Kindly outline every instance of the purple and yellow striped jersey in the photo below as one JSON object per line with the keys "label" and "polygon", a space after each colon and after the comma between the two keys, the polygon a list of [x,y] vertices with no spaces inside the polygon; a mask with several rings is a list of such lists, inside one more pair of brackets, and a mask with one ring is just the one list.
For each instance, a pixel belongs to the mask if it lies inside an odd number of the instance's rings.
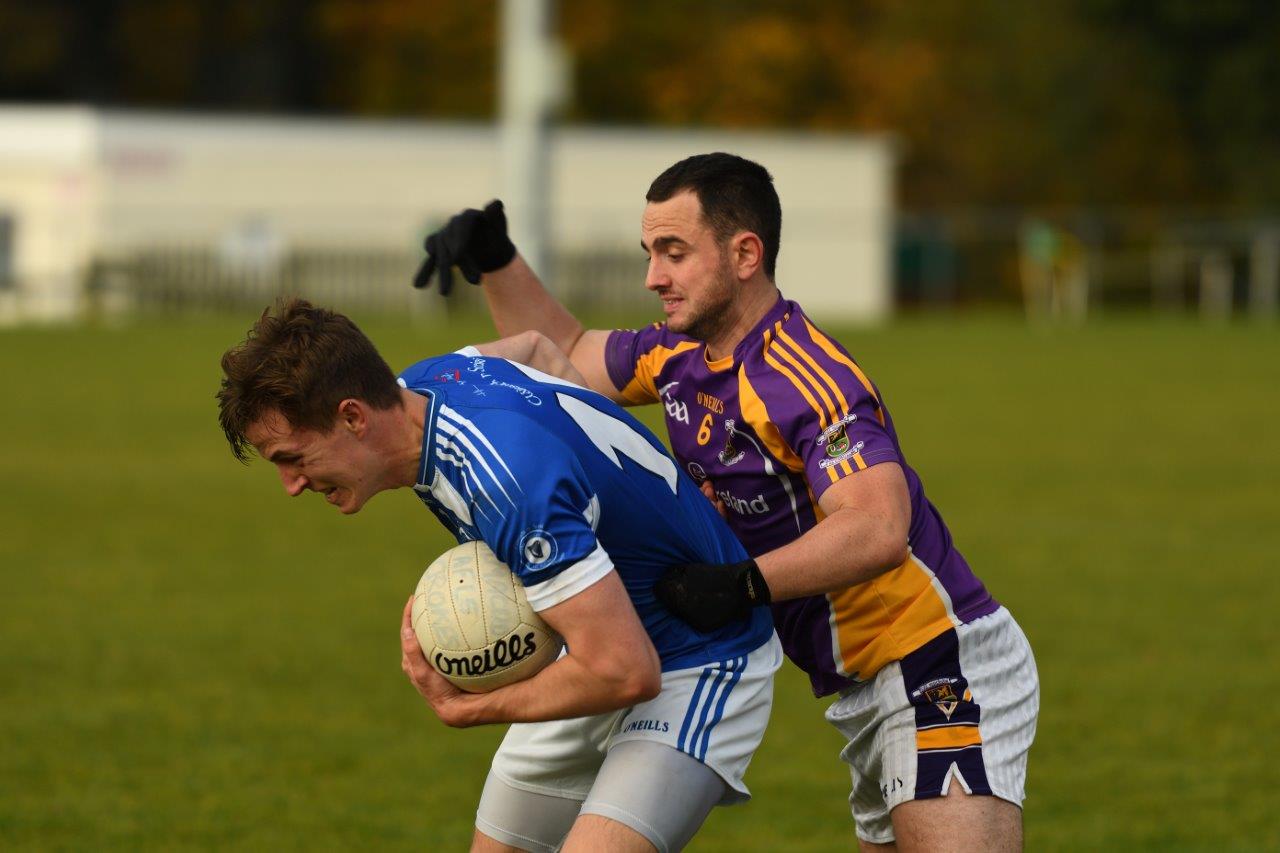
{"label": "purple and yellow striped jersey", "polygon": [[903,468],[912,501],[908,560],[872,580],[827,594],[775,603],[774,622],[790,659],[809,674],[816,696],[828,695],[874,674],[949,629],[995,611],[998,606],[955,547],[942,517],[925,496],[919,476],[908,466],[880,392],[839,344],[821,332],[795,303],[780,298],[763,320],[723,360],[708,361],[704,344],[655,324],[642,330],[615,330],[607,340],[605,359],[611,379],[629,404],[662,402],[674,456],[697,481],[709,480],[727,508],[729,525],[754,557],[793,541],[824,518],[818,498],[842,478],[881,462],[896,462]]}

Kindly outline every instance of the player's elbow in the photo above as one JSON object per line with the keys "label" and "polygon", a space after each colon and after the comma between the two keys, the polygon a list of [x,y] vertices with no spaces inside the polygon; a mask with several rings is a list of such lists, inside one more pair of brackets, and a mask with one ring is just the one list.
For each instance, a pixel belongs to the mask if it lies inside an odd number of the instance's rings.
{"label": "player's elbow", "polygon": [[883,572],[901,566],[908,558],[910,552],[908,534],[909,536],[908,523],[888,523],[876,538],[872,549],[874,556],[874,561]]}
{"label": "player's elbow", "polygon": [[625,689],[625,705],[629,706],[648,701],[656,697],[661,692],[661,671],[659,666],[647,667],[639,667],[627,680],[627,685]]}
{"label": "player's elbow", "polygon": [[536,352],[545,347],[555,347],[554,342],[542,332],[535,329],[530,329],[519,334],[518,337],[530,350]]}
{"label": "player's elbow", "polygon": [[900,539],[895,538],[882,543],[878,563],[884,572],[902,565],[908,558],[910,553],[908,543],[905,536]]}
{"label": "player's elbow", "polygon": [[909,557],[909,516],[903,517],[893,514],[872,526],[867,536],[862,540],[860,549],[862,558],[877,574],[901,566]]}
{"label": "player's elbow", "polygon": [[653,699],[660,693],[662,687],[661,666],[656,653],[651,647],[644,653],[626,662],[616,671],[615,691],[618,704],[623,708]]}

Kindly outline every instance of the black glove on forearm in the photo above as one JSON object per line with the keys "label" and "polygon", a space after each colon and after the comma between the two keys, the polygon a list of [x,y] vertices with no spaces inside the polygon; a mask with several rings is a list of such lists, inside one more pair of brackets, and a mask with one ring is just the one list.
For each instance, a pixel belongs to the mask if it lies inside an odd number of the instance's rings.
{"label": "black glove on forearm", "polygon": [[753,559],[734,564],[711,564],[695,563],[676,566],[668,570],[655,586],[656,595],[673,612],[700,632],[709,632],[748,617],[752,607],[769,605],[771,597],[763,576]]}
{"label": "black glove on forearm", "polygon": [[439,271],[439,288],[442,295],[447,295],[452,289],[452,269],[455,265],[470,284],[478,284],[482,274],[500,269],[510,263],[515,256],[516,248],[508,236],[506,219],[502,202],[494,199],[483,210],[467,209],[453,216],[443,227],[426,238],[423,245],[427,255],[414,277],[413,286],[419,288],[425,288],[435,272]]}

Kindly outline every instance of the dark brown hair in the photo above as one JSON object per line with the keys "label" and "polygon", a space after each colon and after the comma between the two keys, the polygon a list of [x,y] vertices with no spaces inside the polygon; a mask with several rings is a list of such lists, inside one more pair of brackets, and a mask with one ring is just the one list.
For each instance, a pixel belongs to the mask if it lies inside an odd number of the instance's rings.
{"label": "dark brown hair", "polygon": [[721,243],[740,231],[751,231],[761,239],[764,251],[763,265],[766,276],[773,281],[780,242],[782,217],[780,203],[771,175],[763,166],[739,156],[720,152],[692,156],[672,165],[653,181],[646,196],[648,202],[663,202],[684,191],[693,191],[699,200],[704,220]]}
{"label": "dark brown hair", "polygon": [[225,352],[220,362],[224,376],[216,396],[220,406],[219,421],[235,457],[246,462],[252,449],[244,431],[271,411],[278,411],[292,427],[328,432],[336,422],[337,408],[344,399],[356,398],[381,411],[402,404],[396,377],[366,336],[345,316],[297,298],[283,298],[263,312],[243,342]]}

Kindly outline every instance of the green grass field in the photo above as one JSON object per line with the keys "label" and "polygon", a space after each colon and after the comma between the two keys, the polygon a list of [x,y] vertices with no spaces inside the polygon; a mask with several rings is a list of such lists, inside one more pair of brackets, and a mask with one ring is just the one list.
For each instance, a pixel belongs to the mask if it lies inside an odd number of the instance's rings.
{"label": "green grass field", "polygon": [[[428,561],[452,543],[409,494],[382,495],[357,517],[343,518],[314,496],[290,502],[268,465],[239,466],[228,453],[214,416],[219,356],[252,322],[246,317],[142,322],[117,328],[6,330],[0,336],[10,409],[0,445],[0,565],[5,599],[0,627],[0,847],[8,849],[465,849],[478,792],[500,729],[451,731],[436,723],[399,672],[397,628],[402,604]],[[1026,824],[1028,850],[1259,849],[1280,847],[1277,726],[1280,717],[1280,334],[1273,328],[1114,317],[1077,330],[1035,330],[1012,316],[908,319],[878,330],[836,332],[885,392],[908,454],[970,561],[1025,628],[1036,650],[1043,688],[1039,734],[1031,758]],[[788,667],[779,681],[774,718],[748,778],[757,798],[747,806],[717,811],[691,849],[699,851],[854,850],[838,741],[798,674]],[[363,324],[394,366],[492,334],[478,321],[412,328],[376,317]]]}

